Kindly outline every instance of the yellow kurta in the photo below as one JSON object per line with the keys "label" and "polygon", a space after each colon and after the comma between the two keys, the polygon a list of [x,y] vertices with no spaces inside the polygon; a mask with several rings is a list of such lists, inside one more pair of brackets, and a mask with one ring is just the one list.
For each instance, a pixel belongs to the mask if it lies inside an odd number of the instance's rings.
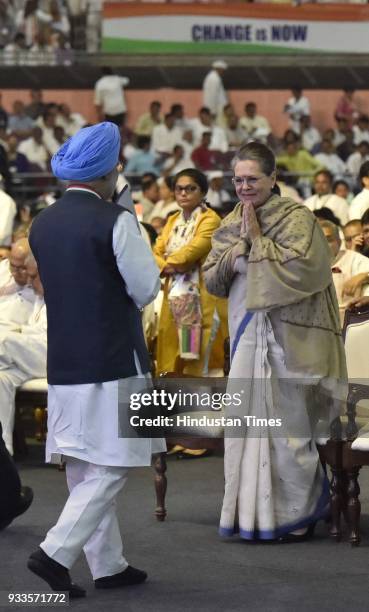
{"label": "yellow kurta", "polygon": [[[201,376],[203,372],[206,348],[209,342],[213,320],[216,298],[208,293],[205,287],[202,273],[200,269],[200,297],[202,316],[202,333],[200,358],[195,360],[184,360],[179,357],[179,346],[177,329],[169,307],[168,298],[169,277],[165,280],[163,304],[160,316],[157,346],[157,374],[167,371],[180,373],[196,376]],[[209,209],[201,213],[193,236],[188,244],[166,258],[166,247],[175,222],[181,213],[176,213],[169,217],[161,235],[157,239],[154,249],[154,255],[158,266],[161,271],[167,264],[188,265],[189,270],[197,263],[202,265],[211,248],[211,239],[213,232],[220,226],[220,219],[214,211]]]}

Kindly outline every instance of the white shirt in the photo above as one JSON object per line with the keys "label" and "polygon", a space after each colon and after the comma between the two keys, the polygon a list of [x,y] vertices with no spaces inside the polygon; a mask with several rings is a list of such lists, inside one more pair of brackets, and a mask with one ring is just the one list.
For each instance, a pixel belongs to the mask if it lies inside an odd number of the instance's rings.
{"label": "white shirt", "polygon": [[358,125],[354,125],[352,129],[354,134],[354,144],[357,145],[364,141],[369,142],[369,131],[367,130],[361,130]]}
{"label": "white shirt", "polygon": [[349,216],[350,220],[356,219],[360,219],[363,215],[369,208],[369,189],[364,188],[360,193],[355,196],[350,205],[349,210]]}
{"label": "white shirt", "polygon": [[301,132],[301,140],[303,148],[304,148],[310,152],[317,144],[321,142],[321,136],[319,131],[314,127],[310,127]]}
{"label": "white shirt", "polygon": [[299,135],[300,129],[300,120],[303,115],[310,115],[310,105],[309,101],[305,96],[301,96],[298,100],[293,96],[288,99],[287,104],[287,112],[290,118],[290,124],[293,130]]}
{"label": "white shirt", "polygon": [[349,296],[343,293],[343,285],[354,276],[360,273],[368,273],[368,284],[363,286],[360,295],[369,296],[369,259],[361,254],[351,250],[340,250],[332,266],[332,275],[337,295],[338,302],[340,308],[344,308],[353,298],[353,296]]}
{"label": "white shirt", "polygon": [[218,209],[222,208],[222,205],[231,201],[231,197],[226,190],[222,189],[218,191],[209,188],[208,193],[207,191],[206,199],[213,208]]}
{"label": "white shirt", "polygon": [[172,154],[175,146],[182,143],[182,132],[180,128],[174,127],[170,129],[164,124],[159,124],[154,127],[152,134],[151,148],[153,152],[160,153]]}
{"label": "white shirt", "polygon": [[101,106],[104,114],[114,116],[126,112],[126,105],[123,87],[129,84],[129,79],[126,77],[121,77],[117,75],[105,75],[96,82],[94,90],[95,92],[95,97],[94,101],[95,105]]}
{"label": "white shirt", "polygon": [[[138,380],[143,390],[148,384],[135,354],[135,362],[139,376],[96,384],[58,385],[49,385],[48,404],[48,434],[46,448],[46,460],[51,461],[53,454],[62,454],[100,465],[119,466],[127,466],[150,465],[152,453],[165,450],[165,442],[161,439],[139,438],[141,439],[119,437],[119,402],[123,385],[124,395],[127,399],[131,392],[136,392]],[[150,248],[141,236],[136,220],[130,212],[123,212],[118,218],[113,229],[112,245],[119,271],[125,283],[127,292],[139,308],[149,304],[159,291],[160,283],[159,272]]]}
{"label": "white shirt", "polygon": [[49,155],[45,146],[43,143],[38,144],[32,136],[20,143],[18,147],[18,151],[26,156],[29,162],[33,164],[37,164],[42,170],[47,171],[47,163],[49,159]]}
{"label": "white shirt", "polygon": [[249,137],[253,137],[259,139],[266,139],[271,132],[270,124],[266,118],[260,115],[256,115],[252,118],[246,115],[240,118],[239,123],[246,132]]}
{"label": "white shirt", "polygon": [[10,271],[9,260],[7,259],[0,262],[0,328],[8,327],[13,328],[27,323],[32,312],[36,296],[32,288],[28,285],[22,286],[16,283]]}
{"label": "white shirt", "polygon": [[369,160],[369,155],[363,157],[360,153],[361,152],[356,152],[352,154],[351,154],[346,161],[347,168],[350,173],[355,180],[358,177],[360,170],[361,165],[365,162]]}
{"label": "white shirt", "polygon": [[323,152],[315,155],[314,156],[315,159],[320,162],[320,164],[326,168],[334,175],[343,175],[347,170],[346,165],[343,161],[337,154],[333,153],[328,154]]}
{"label": "white shirt", "polygon": [[211,132],[211,141],[209,146],[210,150],[218,150],[224,152],[228,151],[228,143],[226,133],[224,129],[218,126],[214,125],[209,126],[205,125],[197,118],[192,120],[193,139],[194,141],[194,147],[200,146],[202,135],[205,132]]}
{"label": "white shirt", "polygon": [[346,200],[334,194],[329,194],[321,196],[314,195],[306,199],[304,203],[311,211],[318,210],[324,207],[328,208],[333,211],[335,215],[340,221],[341,225],[344,226],[348,222],[349,218],[349,207]]}
{"label": "white shirt", "polygon": [[17,212],[17,208],[15,203],[13,199],[4,191],[0,189],[0,245],[9,246],[12,240],[13,225],[15,216]]}
{"label": "white shirt", "polygon": [[207,107],[214,116],[219,115],[228,101],[228,97],[224,88],[221,76],[219,74],[216,70],[211,70],[206,76],[203,82],[203,106]]}
{"label": "white shirt", "polygon": [[71,113],[68,119],[62,115],[58,115],[56,119],[56,125],[63,127],[65,132],[66,136],[72,136],[84,126],[88,123],[85,118],[79,113]]}

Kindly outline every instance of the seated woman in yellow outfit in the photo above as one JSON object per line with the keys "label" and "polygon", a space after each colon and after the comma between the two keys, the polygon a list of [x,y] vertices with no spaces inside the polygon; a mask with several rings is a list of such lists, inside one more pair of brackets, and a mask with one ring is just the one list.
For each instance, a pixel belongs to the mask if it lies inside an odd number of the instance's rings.
{"label": "seated woman in yellow outfit", "polygon": [[[163,303],[160,316],[157,346],[157,374],[167,372],[197,376],[207,375],[211,346],[215,339],[217,318],[215,314],[216,300],[207,291],[204,285],[201,267],[211,248],[211,239],[213,232],[220,226],[220,219],[217,214],[206,206],[205,201],[208,185],[205,175],[196,169],[185,169],[174,176],[174,193],[178,204],[182,210],[170,216],[154,247],[154,254],[161,273],[161,277],[165,279]],[[188,454],[200,454],[204,451],[192,451]]]}

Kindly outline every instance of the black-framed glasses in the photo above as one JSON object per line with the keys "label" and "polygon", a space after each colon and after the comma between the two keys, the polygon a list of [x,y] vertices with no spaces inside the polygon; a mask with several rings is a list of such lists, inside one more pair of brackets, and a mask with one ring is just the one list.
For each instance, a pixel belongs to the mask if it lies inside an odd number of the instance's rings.
{"label": "black-framed glasses", "polygon": [[245,177],[247,176],[239,177],[241,176],[236,176],[231,179],[233,184],[236,188],[239,187],[243,187],[244,183],[251,187],[255,186],[260,180],[266,176],[267,175],[261,175],[263,176],[256,177],[250,176],[252,177]]}
{"label": "black-framed glasses", "polygon": [[195,192],[198,188],[198,186],[196,185],[192,185],[188,184],[190,185],[183,185],[185,186],[177,185],[176,184],[174,191],[179,194],[183,191],[187,194],[190,194]]}

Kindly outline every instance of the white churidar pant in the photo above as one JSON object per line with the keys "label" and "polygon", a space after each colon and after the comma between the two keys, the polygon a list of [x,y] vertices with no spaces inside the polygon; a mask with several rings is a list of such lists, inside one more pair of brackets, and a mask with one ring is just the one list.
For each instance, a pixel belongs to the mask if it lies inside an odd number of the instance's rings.
{"label": "white churidar pant", "polygon": [[83,548],[94,580],[101,577],[113,575],[125,570],[128,564],[123,555],[123,547],[116,512],[116,497],[127,481],[129,468],[121,467],[100,466],[77,459],[73,457],[68,457],[66,468],[67,481],[70,494],[57,523],[48,533],[45,540],[40,545],[47,555],[68,569],[73,565]]}

